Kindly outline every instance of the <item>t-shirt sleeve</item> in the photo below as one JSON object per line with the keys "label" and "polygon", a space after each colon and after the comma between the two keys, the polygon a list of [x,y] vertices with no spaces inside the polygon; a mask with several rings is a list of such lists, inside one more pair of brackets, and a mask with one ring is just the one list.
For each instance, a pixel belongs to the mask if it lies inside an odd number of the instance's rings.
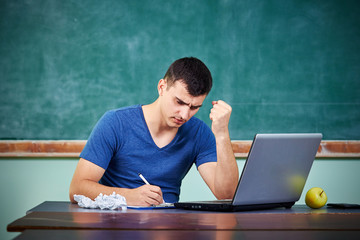
{"label": "t-shirt sleeve", "polygon": [[202,164],[209,162],[217,162],[216,143],[215,137],[212,132],[210,128],[204,123],[200,126],[199,132],[198,130],[199,135],[197,138],[197,142],[198,154],[196,159],[195,162],[197,168]]}
{"label": "t-shirt sleeve", "polygon": [[119,131],[120,125],[114,111],[110,111],[105,113],[102,117],[97,123],[92,131],[84,148],[80,155],[80,157],[89,161],[103,168],[103,169],[107,169],[110,161],[116,150],[118,143],[116,136],[116,130]]}

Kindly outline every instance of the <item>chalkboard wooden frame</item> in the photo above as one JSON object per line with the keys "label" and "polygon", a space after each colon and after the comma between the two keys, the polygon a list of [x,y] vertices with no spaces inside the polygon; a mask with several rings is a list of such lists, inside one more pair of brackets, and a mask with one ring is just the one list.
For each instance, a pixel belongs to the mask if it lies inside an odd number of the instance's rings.
{"label": "chalkboard wooden frame", "polygon": [[[64,140],[44,141],[40,140],[36,141],[26,141],[28,140],[16,141],[11,141],[0,141],[0,157],[3,158],[29,157],[34,158],[51,158],[55,157],[66,158],[78,158],[80,153],[85,145],[87,140]],[[321,143],[317,153],[316,158],[341,158],[345,159],[352,158],[360,158],[360,141],[337,141],[323,140]],[[236,158],[246,158],[250,149],[252,141],[240,141],[234,140],[232,143],[234,153]]]}

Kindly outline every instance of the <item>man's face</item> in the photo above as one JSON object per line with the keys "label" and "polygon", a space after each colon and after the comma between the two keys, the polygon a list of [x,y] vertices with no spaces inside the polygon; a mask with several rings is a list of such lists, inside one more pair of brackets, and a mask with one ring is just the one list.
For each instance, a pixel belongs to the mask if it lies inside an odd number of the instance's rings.
{"label": "man's face", "polygon": [[177,128],[181,126],[193,116],[194,116],[202,105],[206,95],[203,95],[195,97],[189,94],[186,89],[186,85],[181,81],[177,81],[170,87],[168,87],[166,80],[161,79],[159,83],[159,90],[161,101],[162,115],[166,123],[169,127],[173,127]]}

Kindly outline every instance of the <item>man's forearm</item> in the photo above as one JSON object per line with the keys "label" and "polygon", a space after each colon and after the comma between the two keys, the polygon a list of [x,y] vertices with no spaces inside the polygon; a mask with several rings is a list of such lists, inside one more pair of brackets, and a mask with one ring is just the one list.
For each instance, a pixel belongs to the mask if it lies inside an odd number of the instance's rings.
{"label": "man's forearm", "polygon": [[216,139],[217,158],[218,160],[216,168],[215,177],[215,196],[219,199],[227,199],[232,198],[238,183],[239,173],[237,163],[233,151],[229,135],[227,134],[226,136],[218,137]]}
{"label": "man's forearm", "polygon": [[114,192],[124,197],[128,205],[144,206],[157,205],[164,202],[161,191],[160,187],[146,184],[134,189],[123,188],[111,187],[106,186],[93,181],[85,179],[77,182],[72,182],[70,188],[70,198],[71,202],[75,203],[73,195],[75,194],[82,195],[94,200],[100,193],[108,195],[112,194]]}
{"label": "man's forearm", "polygon": [[121,195],[125,197],[127,189],[123,189],[114,187],[109,187],[90,180],[82,180],[76,183],[72,183],[70,187],[70,191],[69,195],[71,202],[75,202],[74,199],[73,195],[75,194],[79,195],[83,195],[90,198],[90,199],[94,200],[100,193],[108,195],[112,194],[114,192]]}

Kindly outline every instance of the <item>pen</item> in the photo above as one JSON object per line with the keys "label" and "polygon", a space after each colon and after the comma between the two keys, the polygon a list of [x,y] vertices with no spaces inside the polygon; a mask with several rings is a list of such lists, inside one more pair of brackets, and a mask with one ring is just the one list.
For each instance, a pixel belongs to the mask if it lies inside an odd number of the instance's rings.
{"label": "pen", "polygon": [[145,179],[141,173],[137,174],[139,175],[139,177],[143,180],[145,184],[150,185],[148,181]]}
{"label": "pen", "polygon": [[[141,173],[138,173],[139,177],[143,180],[145,184],[150,185],[149,183]],[[163,204],[167,204],[166,203],[163,198]]]}

